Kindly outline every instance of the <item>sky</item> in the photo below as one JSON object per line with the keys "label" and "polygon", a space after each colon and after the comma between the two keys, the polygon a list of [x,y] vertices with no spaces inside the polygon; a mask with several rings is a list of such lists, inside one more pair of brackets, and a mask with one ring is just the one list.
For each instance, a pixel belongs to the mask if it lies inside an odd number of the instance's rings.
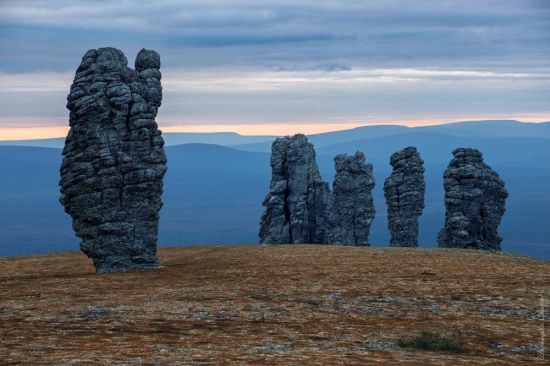
{"label": "sky", "polygon": [[82,55],[89,49],[110,46],[123,50],[131,65],[140,48],[154,49],[161,54],[164,98],[157,119],[162,131],[234,131],[245,134],[287,134],[299,132],[311,133],[375,124],[421,125],[474,119],[516,119],[524,121],[550,121],[550,0],[364,0],[177,0],[149,1],[108,0],[68,1],[0,0],[0,140],[62,136],[67,132],[68,112],[65,108],[66,96]]}

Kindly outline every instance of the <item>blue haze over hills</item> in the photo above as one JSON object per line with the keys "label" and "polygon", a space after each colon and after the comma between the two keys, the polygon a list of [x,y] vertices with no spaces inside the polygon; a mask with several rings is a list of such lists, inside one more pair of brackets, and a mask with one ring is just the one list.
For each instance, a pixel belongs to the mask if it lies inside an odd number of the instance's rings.
{"label": "blue haze over hills", "polygon": [[[427,188],[425,210],[420,222],[420,245],[425,247],[436,246],[436,236],[443,224],[444,216],[442,174],[451,157],[451,150],[460,146],[480,148],[487,163],[497,171],[505,181],[510,196],[507,202],[507,210],[499,230],[504,239],[503,250],[546,259],[550,259],[550,155],[550,123],[529,124],[512,121],[476,121],[442,125],[412,128],[397,126],[370,126],[349,130],[312,135],[308,138],[315,144],[318,162],[324,179],[333,182],[333,157],[338,153],[352,153],[358,150],[365,152],[368,161],[373,164],[376,181],[374,196],[377,211],[370,238],[373,245],[386,246],[389,240],[382,186],[390,172],[389,157],[394,151],[409,145],[417,146],[425,162]],[[165,180],[164,206],[161,212],[159,245],[169,246],[208,243],[256,243],[263,198],[267,192],[270,178],[269,151],[273,136],[243,136],[232,133],[165,133],[169,168]],[[78,249],[78,240],[72,232],[70,219],[58,202],[58,171],[61,160],[61,148],[64,138],[16,142],[0,142],[0,163],[3,169],[0,184],[0,256]]]}

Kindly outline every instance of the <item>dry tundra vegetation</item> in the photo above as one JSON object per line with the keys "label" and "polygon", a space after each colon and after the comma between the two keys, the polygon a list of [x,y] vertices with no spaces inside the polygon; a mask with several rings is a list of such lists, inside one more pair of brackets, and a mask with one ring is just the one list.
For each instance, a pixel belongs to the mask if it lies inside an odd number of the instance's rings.
{"label": "dry tundra vegetation", "polygon": [[[373,364],[447,365],[494,364],[545,364],[539,356],[541,325],[550,321],[547,312],[542,321],[539,300],[550,284],[550,263],[504,253],[442,249],[393,249],[306,245],[282,246],[216,246],[160,249],[159,255],[163,268],[157,271],[96,275],[90,261],[79,252],[71,252],[0,259],[0,359],[2,364],[60,365],[67,364],[216,364],[354,365]],[[413,348],[424,341],[433,341],[434,336],[450,350]]]}

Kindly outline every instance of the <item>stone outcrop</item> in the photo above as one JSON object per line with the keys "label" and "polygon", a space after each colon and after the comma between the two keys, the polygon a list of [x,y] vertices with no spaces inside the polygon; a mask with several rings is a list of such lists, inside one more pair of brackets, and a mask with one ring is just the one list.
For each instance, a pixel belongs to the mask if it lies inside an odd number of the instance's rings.
{"label": "stone outcrop", "polygon": [[393,154],[390,158],[390,163],[393,168],[391,175],[384,181],[384,192],[387,205],[388,225],[391,235],[390,246],[399,247],[418,247],[418,219],[422,213],[424,206],[424,201],[425,187],[423,161],[420,156],[415,147],[408,147]]}
{"label": "stone outcrop", "polygon": [[357,152],[351,156],[344,154],[337,155],[334,160],[336,173],[333,185],[333,190],[328,210],[326,242],[330,244],[357,245],[368,245],[368,238],[370,227],[375,215],[375,211],[372,194],[375,183],[372,164],[365,164],[365,155],[361,152]]}
{"label": "stone outcrop", "polygon": [[86,52],[77,71],[67,99],[67,107],[70,111],[70,130],[66,139],[61,168],[61,202],[73,220],[73,228],[77,236],[81,238],[81,250],[92,259],[98,273],[158,267],[156,253],[159,213],[162,204],[161,197],[166,164],[164,142],[155,120],[162,98],[160,58],[157,52],[143,49],[138,53],[135,63],[135,70],[128,67],[126,58],[120,50],[112,48],[102,48]]}
{"label": "stone outcrop", "polygon": [[505,211],[505,200],[508,195],[503,182],[497,173],[484,163],[482,155],[478,150],[469,148],[458,148],[453,151],[454,156],[444,174],[445,203],[446,209],[444,228],[439,232],[438,241],[440,247],[500,250],[501,237],[496,232]]}
{"label": "stone outcrop", "polygon": [[259,234],[261,243],[280,244],[323,243],[325,235],[325,213],[329,195],[328,184],[321,179],[315,156],[313,145],[308,142],[306,136],[299,134],[291,137],[277,138],[272,145],[271,165],[272,169],[272,177],[269,192],[263,202],[266,211],[262,215]]}

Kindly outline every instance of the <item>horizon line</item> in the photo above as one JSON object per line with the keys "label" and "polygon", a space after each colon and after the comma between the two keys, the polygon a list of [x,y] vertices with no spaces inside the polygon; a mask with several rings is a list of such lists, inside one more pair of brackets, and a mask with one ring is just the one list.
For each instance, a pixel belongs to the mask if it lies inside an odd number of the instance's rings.
{"label": "horizon line", "polygon": [[[469,122],[479,122],[512,121],[522,123],[541,123],[550,122],[550,116],[544,117],[536,116],[518,118],[513,116],[507,118],[492,116],[481,116],[472,118],[451,118],[404,120],[385,120],[366,122],[323,123],[303,122],[259,123],[211,124],[191,124],[161,125],[163,121],[157,121],[160,130],[164,133],[234,133],[244,136],[281,136],[301,133],[309,135],[349,130],[362,127],[381,126],[398,126],[413,128]],[[52,125],[48,126],[0,127],[0,141],[21,141],[65,138],[69,130],[69,125]],[[282,129],[286,132],[281,133]]]}

